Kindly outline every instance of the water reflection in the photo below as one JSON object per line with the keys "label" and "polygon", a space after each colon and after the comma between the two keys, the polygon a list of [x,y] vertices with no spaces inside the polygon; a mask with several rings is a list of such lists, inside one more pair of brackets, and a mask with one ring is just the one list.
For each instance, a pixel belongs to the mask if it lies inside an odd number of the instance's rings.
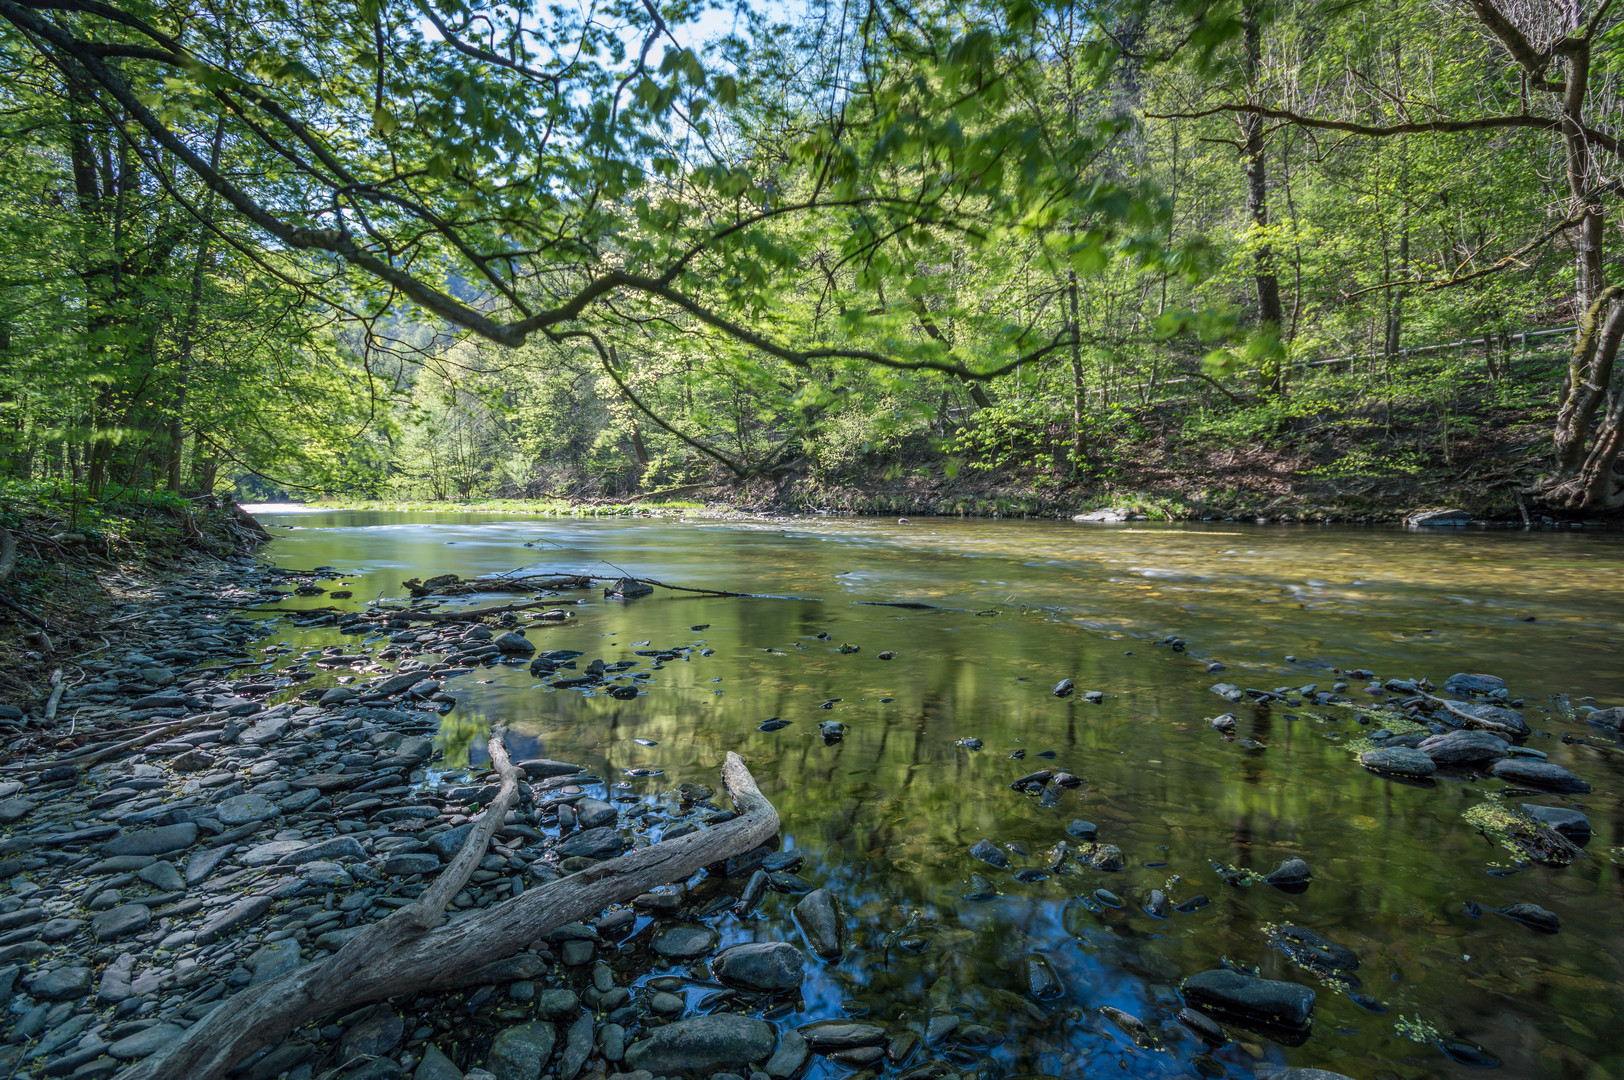
{"label": "water reflection", "polygon": [[[287,514],[266,519],[293,527],[272,551],[282,565],[353,567],[355,602],[400,594],[404,576],[617,567],[686,585],[822,597],[822,602],[657,596],[624,603],[592,598],[568,624],[531,629],[538,648],[572,648],[614,664],[643,647],[694,649],[659,666],[635,700],[540,687],[522,666],[489,668],[446,684],[460,701],[441,731],[449,758],[479,758],[487,724],[508,723],[515,753],[573,760],[651,801],[683,781],[711,782],[726,750],[739,750],[784,818],[783,844],[807,852],[805,876],[834,890],[854,920],[853,948],[839,966],[818,966],[795,1022],[836,1016],[857,1001],[876,1019],[921,1029],[929,1014],[950,1009],[1005,1036],[988,1057],[997,1074],[1186,1076],[1203,1048],[1171,1022],[1179,979],[1228,959],[1320,991],[1313,1036],[1298,1049],[1248,1037],[1215,1052],[1201,1067],[1247,1077],[1279,1064],[1319,1065],[1358,1077],[1448,1075],[1466,1070],[1411,1034],[1428,1028],[1488,1047],[1514,1076],[1583,1077],[1624,1073],[1624,1055],[1610,1029],[1624,975],[1615,955],[1624,885],[1607,849],[1623,844],[1618,754],[1538,736],[1529,743],[1585,777],[1597,791],[1580,802],[1599,835],[1573,867],[1488,874],[1508,858],[1460,820],[1491,785],[1443,779],[1433,790],[1381,781],[1359,769],[1346,745],[1361,732],[1351,714],[1277,705],[1236,707],[1242,741],[1220,740],[1205,720],[1228,707],[1207,689],[1217,679],[1266,688],[1333,683],[1332,666],[1367,666],[1385,678],[1493,670],[1528,698],[1535,727],[1601,737],[1537,711],[1551,692],[1624,702],[1618,631],[1620,538],[1582,534],[1421,535],[1348,529],[1100,528],[1051,523],[609,522],[457,515]],[[1010,869],[1038,868],[1073,818],[1086,818],[1125,853],[1125,870],[1063,872],[1026,885],[967,857],[977,840],[1025,847]],[[1358,993],[1387,1008],[1375,1014],[1269,948],[1264,927],[1287,922],[1310,928],[1359,953]],[[1311,862],[1316,879],[1304,894],[1225,884],[1213,862],[1266,871],[1293,854]],[[791,897],[769,894],[752,919],[722,918],[725,940],[796,938]],[[1472,919],[1467,901],[1490,907],[1532,900],[1560,914],[1562,933],[1542,938],[1505,919]],[[1008,789],[1011,780],[1041,765],[1067,769],[1085,780],[1051,806]],[[1044,954],[1065,984],[1065,996],[1039,1004],[1027,996],[1025,957]],[[1204,893],[1211,906],[1157,920],[1141,909],[1152,888],[1179,902]],[[1141,1018],[1159,1038],[1142,1047],[1101,1006]],[[1001,895],[983,904],[962,899],[971,872],[994,878]],[[1105,887],[1124,905],[1090,910],[1075,900]],[[871,600],[910,600],[956,611],[862,606]],[[845,739],[826,746],[817,724],[842,721]],[[1173,632],[1192,643],[1184,653],[1152,643]],[[299,646],[341,640],[312,632],[288,638]],[[1065,676],[1080,693],[1056,699],[1049,690]],[[660,777],[623,779],[635,767],[663,768]],[[769,716],[791,722],[776,732],[758,730]]]}

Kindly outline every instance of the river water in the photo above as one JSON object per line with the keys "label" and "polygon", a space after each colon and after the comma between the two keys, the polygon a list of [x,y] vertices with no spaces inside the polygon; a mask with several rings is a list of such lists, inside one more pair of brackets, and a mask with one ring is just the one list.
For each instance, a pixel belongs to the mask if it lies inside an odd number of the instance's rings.
{"label": "river water", "polygon": [[[1356,1078],[1454,1076],[1498,1060],[1507,1076],[1592,1078],[1624,1076],[1624,1040],[1616,1027],[1624,995],[1624,765],[1617,738],[1550,708],[1551,694],[1602,707],[1624,704],[1624,537],[1593,533],[1447,532],[1318,527],[1088,525],[1065,522],[840,519],[646,520],[271,510],[260,515],[278,536],[267,557],[288,568],[343,567],[357,607],[376,597],[401,598],[403,578],[513,571],[624,572],[693,587],[774,594],[785,599],[712,598],[666,592],[622,603],[592,592],[567,624],[530,626],[530,641],[616,662],[647,648],[694,647],[653,672],[636,700],[541,686],[523,665],[492,666],[445,684],[459,700],[441,727],[447,763],[480,762],[485,725],[506,722],[514,755],[572,760],[650,800],[683,782],[713,783],[725,752],[740,752],[783,818],[782,845],[807,855],[802,875],[834,891],[850,919],[853,946],[837,966],[816,963],[789,1023],[860,1014],[899,1030],[949,1010],[1002,1034],[1000,1046],[964,1055],[955,1068],[988,1076],[1266,1076],[1285,1065],[1325,1067]],[[1461,817],[1504,783],[1464,772],[1423,787],[1384,779],[1361,769],[1352,745],[1364,733],[1353,710],[1308,704],[1230,705],[1209,689],[1220,679],[1246,688],[1333,687],[1341,670],[1362,668],[1385,680],[1488,671],[1505,679],[1537,733],[1527,743],[1590,782],[1592,794],[1512,799],[1582,809],[1596,830],[1584,856],[1565,869],[1523,865]],[[1311,1038],[1295,1047],[1232,1027],[1233,1042],[1212,1050],[1175,1023],[1180,979],[1225,964],[1314,987],[1318,996]],[[1268,927],[1287,923],[1317,931],[1359,955],[1351,981],[1321,980],[1269,945]],[[1024,882],[1079,818],[1125,854],[1122,871],[1072,870]],[[716,919],[725,941],[798,939],[789,897],[771,893],[752,919]],[[1315,877],[1306,892],[1227,884],[1214,864],[1266,872],[1293,855],[1308,860]],[[1008,785],[1045,766],[1084,778],[1050,807]],[[1527,901],[1557,913],[1561,932],[1545,936],[1490,910]],[[1027,957],[1042,954],[1065,985],[1064,996],[1038,1003],[1028,991]],[[1157,919],[1141,909],[1152,888],[1178,903],[1203,893],[1211,905]],[[979,840],[1017,847],[1002,871],[967,854]],[[321,629],[282,636],[299,647],[355,641]],[[996,899],[965,900],[972,873],[993,881]],[[1225,710],[1238,716],[1237,738],[1223,738],[1207,721]],[[817,725],[841,721],[844,740],[826,744]],[[621,780],[629,768],[663,769],[659,776]],[[1067,677],[1078,693],[1058,699],[1050,688]],[[335,603],[317,598],[286,601],[284,609]],[[1362,678],[1347,693],[1373,703]],[[819,1060],[814,1076],[848,1071]]]}

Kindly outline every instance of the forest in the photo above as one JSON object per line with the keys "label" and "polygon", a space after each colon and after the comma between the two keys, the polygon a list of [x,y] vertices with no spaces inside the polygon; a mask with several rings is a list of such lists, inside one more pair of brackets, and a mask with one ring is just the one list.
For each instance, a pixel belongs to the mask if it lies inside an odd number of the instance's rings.
{"label": "forest", "polygon": [[10,483],[82,490],[350,500],[598,499],[664,495],[881,510],[1034,511],[1128,496],[1179,509],[1316,504],[1347,514],[1453,501],[1485,513],[1608,514],[1624,505],[1618,457],[1624,424],[1618,198],[1624,22],[1614,4],[1487,0],[1328,4],[1271,0],[760,5],[622,0],[587,8],[362,2],[0,0],[5,137],[0,144],[0,468]]}

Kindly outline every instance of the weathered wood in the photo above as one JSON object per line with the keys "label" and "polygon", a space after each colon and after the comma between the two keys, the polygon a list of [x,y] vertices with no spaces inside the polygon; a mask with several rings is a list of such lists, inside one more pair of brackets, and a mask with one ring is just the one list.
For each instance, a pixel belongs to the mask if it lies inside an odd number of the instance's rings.
{"label": "weathered wood", "polygon": [[45,762],[22,762],[0,765],[0,773],[40,771],[56,765],[71,764],[78,766],[88,766],[121,754],[126,751],[162,740],[168,736],[205,723],[226,719],[226,712],[209,712],[196,715],[148,729],[142,729],[145,733],[135,738],[104,746],[88,753],[82,749]]}
{"label": "weathered wood", "polygon": [[[510,956],[557,927],[586,918],[659,885],[683,880],[704,867],[759,846],[778,832],[779,815],[759,790],[741,757],[729,752],[722,774],[740,816],[720,825],[646,847],[526,892],[485,910],[432,929],[418,930],[426,909],[402,908],[329,959],[301,967],[267,983],[242,990],[186,1031],[173,1045],[121,1071],[117,1080],[160,1080],[173,1077],[216,1080],[253,1054],[306,1023],[371,1002],[450,985],[471,970]],[[462,866],[470,849],[482,857],[489,830],[475,830],[446,873]],[[494,804],[484,820],[502,818]],[[493,743],[493,762],[502,750]]]}

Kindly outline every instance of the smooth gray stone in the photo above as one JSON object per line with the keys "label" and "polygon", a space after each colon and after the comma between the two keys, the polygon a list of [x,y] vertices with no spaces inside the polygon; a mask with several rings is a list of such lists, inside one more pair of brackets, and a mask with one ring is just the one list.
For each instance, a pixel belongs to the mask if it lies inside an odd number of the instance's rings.
{"label": "smooth gray stone", "polygon": [[71,1000],[82,997],[89,991],[92,980],[92,972],[88,967],[68,966],[41,973],[36,973],[24,981],[32,996],[48,1001]]}
{"label": "smooth gray stone", "polygon": [[838,961],[842,955],[844,923],[833,894],[820,887],[805,895],[794,909],[793,914],[808,946],[814,954],[827,961]]}
{"label": "smooth gray stone", "polygon": [[141,1031],[114,1042],[105,1051],[111,1056],[120,1060],[131,1060],[148,1056],[179,1038],[183,1033],[183,1029],[173,1024],[161,1022]]}
{"label": "smooth gray stone", "polygon": [[1519,758],[1509,758],[1496,761],[1491,771],[1495,777],[1512,783],[1533,786],[1564,793],[1583,793],[1591,791],[1591,786],[1564,768],[1548,762]]}
{"label": "smooth gray stone", "polygon": [[264,944],[244,961],[245,966],[254,974],[248,985],[254,985],[272,980],[299,966],[301,959],[300,944],[291,938]]}
{"label": "smooth gray stone", "polygon": [[1438,764],[1457,764],[1490,760],[1506,757],[1511,754],[1510,744],[1500,736],[1484,730],[1456,730],[1433,735],[1423,740],[1417,749]]}
{"label": "smooth gray stone", "polygon": [[552,1054],[556,1039],[555,1029],[552,1024],[542,1021],[532,1022],[504,1029],[493,1039],[485,1067],[499,1080],[538,1080],[544,1066]]}
{"label": "smooth gray stone", "polygon": [[436,872],[441,866],[441,860],[431,852],[408,852],[387,856],[382,865],[382,872],[391,876],[404,876]]}
{"label": "smooth gray stone", "polygon": [[185,882],[182,876],[172,863],[159,861],[136,872],[138,878],[163,892],[173,892],[185,890]]}
{"label": "smooth gray stone", "polygon": [[197,885],[208,877],[224,858],[230,854],[232,848],[228,845],[197,852],[188,859],[184,876],[186,885],[191,886]]}
{"label": "smooth gray stone", "polygon": [[309,844],[286,854],[276,861],[279,865],[294,866],[317,861],[366,860],[367,854],[355,838],[348,836],[339,836]]}
{"label": "smooth gray stone", "polygon": [[261,720],[239,734],[238,743],[247,746],[256,746],[267,745],[279,741],[292,722],[290,717],[277,717]]}
{"label": "smooth gray stone", "polygon": [[766,1059],[772,1055],[779,1041],[773,1026],[761,1020],[732,1013],[717,1013],[678,1021],[655,1030],[648,1038],[633,1044],[626,1052],[625,1065],[630,1069],[646,1070],[658,1076],[691,1073],[709,1074],[731,1066],[738,1067]]}
{"label": "smooth gray stone", "polygon": [[1303,1028],[1311,1018],[1316,996],[1311,988],[1299,984],[1246,976],[1226,969],[1214,969],[1188,977],[1181,986],[1185,999],[1192,1004],[1207,1007],[1219,1012],[1292,1028]]}
{"label": "smooth gray stone", "polygon": [[100,846],[100,852],[107,856],[130,855],[159,855],[182,850],[192,845],[198,837],[198,826],[195,822],[188,821],[140,831],[124,833],[109,840]]}
{"label": "smooth gray stone", "polygon": [[114,940],[142,930],[151,922],[152,910],[143,904],[130,903],[120,905],[99,913],[90,920],[91,935],[100,941]]}
{"label": "smooth gray stone", "polygon": [[657,954],[668,959],[681,960],[696,959],[711,952],[720,939],[720,935],[709,927],[684,925],[675,925],[661,928],[652,938],[652,948]]}
{"label": "smooth gray stone", "polygon": [[216,815],[225,826],[233,827],[270,819],[281,815],[283,809],[275,802],[261,794],[245,794],[231,797],[221,801],[215,807]]}
{"label": "smooth gray stone", "polygon": [[522,635],[516,632],[509,631],[495,638],[493,644],[505,654],[510,655],[530,655],[536,651],[535,645]]}
{"label": "smooth gray stone", "polygon": [[764,992],[781,992],[799,987],[804,977],[804,956],[798,949],[786,942],[755,942],[730,947],[718,955],[711,965],[712,972],[723,984]]}
{"label": "smooth gray stone", "polygon": [[375,1057],[388,1053],[398,1045],[405,1033],[404,1021],[393,1009],[383,1008],[346,1030],[339,1040],[338,1061],[347,1061],[359,1056]]}
{"label": "smooth gray stone", "polygon": [[1486,696],[1497,692],[1507,690],[1507,684],[1500,677],[1486,674],[1456,673],[1446,680],[1443,689],[1450,693]]}
{"label": "smooth gray stone", "polygon": [[811,1052],[805,1038],[797,1031],[790,1029],[782,1033],[776,1050],[763,1067],[763,1071],[774,1080],[786,1080],[797,1073],[806,1062]]}
{"label": "smooth gray stone", "polygon": [[1437,765],[1431,757],[1419,750],[1406,747],[1382,747],[1363,753],[1360,758],[1361,764],[1370,771],[1393,776],[1417,778],[1429,777],[1436,772]]}
{"label": "smooth gray stone", "polygon": [[463,1080],[464,1076],[463,1070],[455,1066],[447,1056],[435,1045],[431,1043],[424,1047],[422,1058],[413,1074],[413,1080]]}
{"label": "smooth gray stone", "polygon": [[273,897],[262,894],[244,898],[208,920],[197,932],[196,943],[206,944],[240,925],[260,917],[272,906]]}

